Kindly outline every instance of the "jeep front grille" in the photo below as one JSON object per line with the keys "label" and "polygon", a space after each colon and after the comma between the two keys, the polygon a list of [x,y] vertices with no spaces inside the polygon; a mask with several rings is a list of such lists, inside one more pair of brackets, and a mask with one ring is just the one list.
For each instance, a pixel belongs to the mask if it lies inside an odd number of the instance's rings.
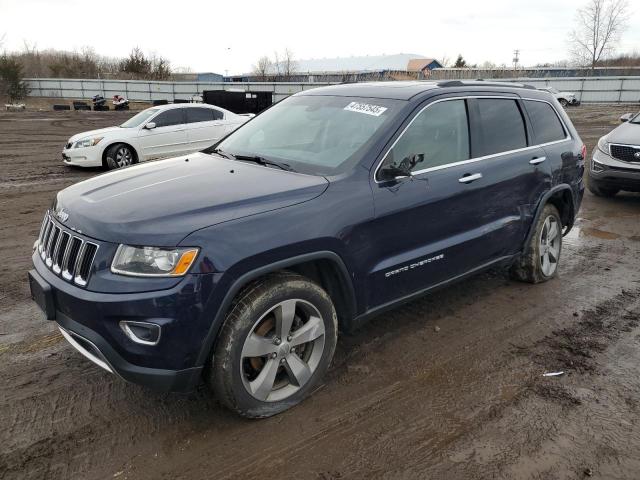
{"label": "jeep front grille", "polygon": [[47,267],[62,278],[83,287],[87,284],[99,245],[85,240],[70,230],[66,229],[54,221],[47,212],[42,225],[38,239],[38,252]]}
{"label": "jeep front grille", "polygon": [[610,147],[612,156],[617,159],[626,162],[640,163],[640,157],[636,157],[637,154],[640,154],[640,146],[623,145],[611,144]]}

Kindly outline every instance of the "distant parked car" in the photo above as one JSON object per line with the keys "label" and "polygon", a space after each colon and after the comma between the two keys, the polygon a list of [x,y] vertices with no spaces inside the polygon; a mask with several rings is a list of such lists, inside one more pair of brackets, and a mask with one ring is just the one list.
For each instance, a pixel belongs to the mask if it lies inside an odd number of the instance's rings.
{"label": "distant parked car", "polygon": [[208,147],[247,121],[253,115],[239,115],[215,106],[204,104],[170,104],[147,109],[137,114],[121,125],[77,134],[69,139],[63,150],[62,155],[64,164],[85,167],[97,167],[102,166],[109,169],[119,168],[143,161],[179,155],[198,151]]}
{"label": "distant parked car", "polygon": [[640,192],[640,114],[627,113],[619,118],[623,123],[598,141],[597,147],[594,151],[590,167],[588,171],[588,188],[596,196],[613,196],[622,190],[627,191]]}
{"label": "distant parked car", "polygon": [[571,92],[562,91],[562,92],[553,87],[543,87],[538,90],[546,91],[550,93],[555,96],[558,101],[563,107],[572,106],[576,106],[580,105],[580,101],[576,97],[575,93]]}

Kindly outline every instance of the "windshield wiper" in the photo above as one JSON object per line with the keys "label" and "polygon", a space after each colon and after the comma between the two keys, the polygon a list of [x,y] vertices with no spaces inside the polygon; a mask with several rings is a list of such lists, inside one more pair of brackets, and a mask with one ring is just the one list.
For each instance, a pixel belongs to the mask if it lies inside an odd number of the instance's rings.
{"label": "windshield wiper", "polygon": [[224,157],[228,159],[235,159],[235,156],[218,148],[216,148],[212,150],[207,149],[202,152],[206,153],[210,153],[208,154],[214,153]]}
{"label": "windshield wiper", "polygon": [[287,171],[295,171],[289,164],[272,160],[269,160],[265,158],[260,156],[242,155],[232,155],[236,160],[253,162],[265,166],[274,166]]}

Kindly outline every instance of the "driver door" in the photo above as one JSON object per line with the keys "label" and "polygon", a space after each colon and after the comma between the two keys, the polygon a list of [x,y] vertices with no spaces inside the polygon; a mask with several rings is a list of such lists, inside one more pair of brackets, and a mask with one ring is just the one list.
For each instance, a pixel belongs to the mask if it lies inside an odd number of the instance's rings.
{"label": "driver door", "polygon": [[[139,132],[139,144],[142,150],[142,154],[145,160],[161,158],[180,155],[189,151],[189,142],[187,134],[185,121],[184,108],[173,108],[164,111],[152,118]],[[146,126],[150,123],[155,123],[155,128],[150,129]]]}

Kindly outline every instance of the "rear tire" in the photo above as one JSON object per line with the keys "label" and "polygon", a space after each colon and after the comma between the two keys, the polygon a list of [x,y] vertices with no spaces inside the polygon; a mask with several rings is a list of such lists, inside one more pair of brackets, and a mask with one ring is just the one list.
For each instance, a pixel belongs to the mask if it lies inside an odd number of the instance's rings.
{"label": "rear tire", "polygon": [[562,222],[557,208],[551,204],[547,204],[543,209],[535,225],[534,231],[523,254],[512,266],[510,272],[514,279],[530,283],[539,283],[547,281],[556,276],[562,248]]}
{"label": "rear tire", "polygon": [[319,286],[305,277],[289,272],[283,272],[270,275],[250,285],[239,294],[224,323],[215,346],[211,364],[205,374],[205,379],[223,405],[241,415],[250,418],[263,418],[277,414],[298,404],[318,387],[331,362],[337,341],[337,316],[329,295]]}

